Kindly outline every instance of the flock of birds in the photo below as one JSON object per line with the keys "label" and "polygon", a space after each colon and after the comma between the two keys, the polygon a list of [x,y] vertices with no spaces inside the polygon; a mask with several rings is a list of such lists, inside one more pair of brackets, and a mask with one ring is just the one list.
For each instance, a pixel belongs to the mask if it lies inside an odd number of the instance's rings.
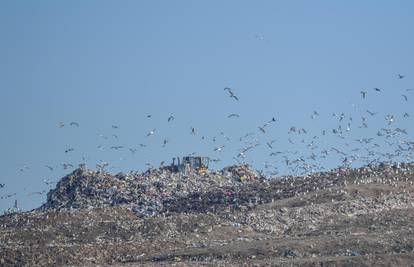
{"label": "flock of birds", "polygon": [[[286,144],[303,146],[301,148],[282,150],[276,150],[276,144],[282,142],[272,138],[268,139],[269,129],[272,125],[277,124],[278,120],[274,117],[263,123],[258,125],[255,131],[247,133],[236,139],[239,148],[232,158],[238,164],[248,163],[252,165],[257,163],[251,160],[249,155],[260,147],[264,147],[268,152],[268,160],[260,163],[263,167],[262,172],[270,177],[279,175],[283,172],[294,175],[300,175],[320,171],[325,171],[327,168],[324,160],[336,158],[341,166],[349,167],[353,164],[369,164],[394,161],[411,161],[414,153],[414,142],[407,139],[408,135],[408,130],[393,126],[398,116],[391,114],[386,114],[384,118],[384,127],[375,130],[377,135],[371,137],[360,137],[353,140],[350,134],[355,127],[362,129],[368,128],[369,118],[377,116],[381,113],[366,109],[361,116],[359,125],[355,125],[355,119],[344,112],[338,113],[332,113],[332,117],[337,123],[336,127],[329,129],[323,129],[317,134],[312,134],[305,127],[291,126],[287,131],[287,136]],[[215,144],[212,152],[217,153],[224,151],[232,139],[223,132],[220,132],[220,140],[224,143],[218,144],[217,136],[210,139]],[[126,150],[133,154],[137,153],[139,149],[135,147],[125,147],[121,145],[113,145],[108,148],[115,151]],[[81,127],[80,123],[73,121],[68,123],[62,122],[57,123],[57,128],[73,127],[77,128]],[[231,87],[225,87],[224,92],[234,101],[238,102],[239,98]],[[62,161],[60,165],[64,170],[75,168],[75,164]],[[110,164],[101,159],[97,165],[98,169],[106,169]],[[145,138],[150,138],[159,132],[154,127],[145,134]],[[361,90],[360,94],[363,101],[368,98],[371,93],[367,90]],[[319,112],[315,110],[310,115],[310,120],[316,120],[321,116]],[[194,127],[190,125],[189,134],[194,136],[199,135],[199,131]],[[409,98],[407,94],[414,89],[406,89],[406,93],[401,95],[402,101],[408,102]],[[242,117],[237,113],[231,113],[226,118],[230,119]],[[42,195],[48,191],[28,192],[27,195]],[[46,178],[43,182],[49,187],[53,186],[54,182]],[[173,114],[166,118],[167,123],[171,123],[176,119]],[[75,148],[69,147],[63,151],[66,154],[75,152]],[[376,87],[372,89],[373,93],[380,94],[384,90]],[[0,195],[0,199],[12,198],[15,194]],[[337,139],[331,143],[325,140],[328,135]],[[31,168],[24,164],[19,170],[23,172]],[[170,140],[166,138],[162,142],[161,146],[166,147]],[[218,153],[216,158],[211,158],[212,163],[221,161]],[[44,165],[50,171],[54,171],[57,166]],[[408,119],[411,115],[406,111],[401,117]],[[116,132],[120,127],[114,124],[110,127]],[[101,139],[109,140],[108,136],[100,134]],[[97,149],[102,151],[106,148],[100,144]],[[7,184],[0,184],[0,189],[6,188]],[[149,145],[142,143],[138,145],[143,148]],[[398,74],[398,79],[404,79],[404,75]],[[118,139],[118,135],[114,133],[111,138]],[[201,136],[201,140],[206,140],[206,136]],[[148,163],[145,165],[152,168],[152,164]],[[150,113],[146,118],[151,118]]]}

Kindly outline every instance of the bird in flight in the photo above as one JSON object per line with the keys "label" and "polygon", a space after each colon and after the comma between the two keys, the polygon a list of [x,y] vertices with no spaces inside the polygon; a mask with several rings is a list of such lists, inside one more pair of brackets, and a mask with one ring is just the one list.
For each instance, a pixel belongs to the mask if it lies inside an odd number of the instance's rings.
{"label": "bird in flight", "polygon": [[276,118],[274,117],[272,117],[272,119],[266,123],[271,123],[276,122]]}
{"label": "bird in flight", "polygon": [[71,122],[70,125],[70,126],[74,126],[79,127],[79,123],[75,122]]}
{"label": "bird in flight", "polygon": [[311,119],[313,119],[317,116],[319,116],[319,113],[317,111],[313,111],[313,114],[311,115]]}
{"label": "bird in flight", "polygon": [[163,141],[163,146],[161,147],[165,147],[167,145],[168,141],[169,140],[165,139]]}
{"label": "bird in flight", "polygon": [[361,94],[363,99],[365,99],[367,92],[365,91],[360,91]]}
{"label": "bird in flight", "polygon": [[238,98],[231,89],[232,88],[226,87],[223,89],[226,91],[228,91],[230,97],[233,98],[238,101],[239,100]]}
{"label": "bird in flight", "polygon": [[265,129],[264,128],[264,127],[259,126],[258,129],[264,133],[266,133]]}
{"label": "bird in flight", "polygon": [[374,88],[375,91],[380,92],[381,92],[381,89],[379,88]]}
{"label": "bird in flight", "polygon": [[398,78],[401,79],[402,79],[406,76],[404,75],[398,74]]}
{"label": "bird in flight", "polygon": [[65,125],[65,123],[61,121],[61,122],[58,123],[58,127],[61,128],[63,128]]}
{"label": "bird in flight", "polygon": [[117,129],[120,127],[116,125],[112,125],[112,128]]}
{"label": "bird in flight", "polygon": [[233,114],[228,115],[227,118],[238,117],[240,117],[240,115],[238,114],[233,113]]}
{"label": "bird in flight", "polygon": [[171,115],[172,116],[168,117],[167,121],[169,122],[175,119],[175,117]]}
{"label": "bird in flight", "polygon": [[117,150],[121,149],[124,147],[122,146],[111,146],[110,149]]}
{"label": "bird in flight", "polygon": [[372,116],[376,115],[378,112],[372,112],[368,110],[365,111]]}
{"label": "bird in flight", "polygon": [[226,145],[222,145],[222,146],[214,148],[214,151],[221,152],[222,150],[225,146]]}
{"label": "bird in flight", "polygon": [[69,168],[67,167],[69,167],[73,168],[74,166],[72,164],[68,163],[61,163],[61,164],[65,170]]}
{"label": "bird in flight", "polygon": [[133,154],[135,154],[137,151],[137,149],[135,148],[129,148],[129,151]]}
{"label": "bird in flight", "polygon": [[196,134],[196,131],[194,127],[191,127],[191,134],[194,135]]}
{"label": "bird in flight", "polygon": [[55,170],[54,169],[54,168],[48,165],[45,165],[45,167],[46,167],[51,171]]}
{"label": "bird in flight", "polygon": [[272,149],[273,149],[273,148],[272,144],[277,141],[275,140],[271,140],[271,141],[266,143],[269,148]]}
{"label": "bird in flight", "polygon": [[402,97],[406,100],[404,101],[408,101],[408,97],[406,95],[402,95]]}
{"label": "bird in flight", "polygon": [[74,151],[74,148],[70,148],[66,150],[65,149],[65,153],[68,153]]}
{"label": "bird in flight", "polygon": [[146,136],[148,137],[154,135],[156,130],[157,129],[153,129],[149,131]]}

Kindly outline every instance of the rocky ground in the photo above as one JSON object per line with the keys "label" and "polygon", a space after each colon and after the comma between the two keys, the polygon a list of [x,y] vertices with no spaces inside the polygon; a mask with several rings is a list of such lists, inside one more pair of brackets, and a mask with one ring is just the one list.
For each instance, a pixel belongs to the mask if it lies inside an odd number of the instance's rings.
{"label": "rocky ground", "polygon": [[162,265],[191,266],[207,265],[212,266],[268,265],[281,266],[414,266],[414,164],[372,166],[356,169],[340,169],[304,177],[287,177],[269,180],[244,166],[236,166],[202,176],[192,175],[182,176],[164,168],[140,174],[136,173],[112,175],[102,172],[91,171],[81,168],[66,176],[48,195],[48,201],[41,208],[29,212],[8,214],[0,217],[0,266],[35,266],[39,265],[58,266],[72,265],[81,266],[120,266],[155,266]]}

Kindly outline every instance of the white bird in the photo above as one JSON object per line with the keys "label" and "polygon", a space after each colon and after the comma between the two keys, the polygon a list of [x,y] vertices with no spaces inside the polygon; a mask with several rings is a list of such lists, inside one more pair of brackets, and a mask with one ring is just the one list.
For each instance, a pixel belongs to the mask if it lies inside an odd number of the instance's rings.
{"label": "white bird", "polygon": [[222,145],[222,146],[214,148],[214,151],[221,152],[222,150],[225,146],[226,145]]}
{"label": "white bird", "polygon": [[154,135],[156,130],[157,129],[153,129],[149,131],[146,136],[148,137]]}

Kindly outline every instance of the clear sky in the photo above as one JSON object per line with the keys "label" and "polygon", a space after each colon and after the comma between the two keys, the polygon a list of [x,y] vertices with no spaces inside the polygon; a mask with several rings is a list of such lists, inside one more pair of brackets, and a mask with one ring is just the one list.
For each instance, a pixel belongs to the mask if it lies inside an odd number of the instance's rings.
{"label": "clear sky", "polygon": [[[395,125],[408,130],[408,139],[413,137],[414,91],[405,91],[414,87],[414,37],[412,33],[414,1],[124,1],[92,1],[0,1],[0,148],[0,182],[6,185],[0,189],[0,210],[11,207],[16,199],[24,210],[38,207],[47,196],[32,193],[48,189],[43,180],[57,181],[74,168],[63,169],[61,163],[78,164],[84,160],[91,169],[101,160],[109,163],[111,172],[146,169],[146,162],[158,167],[161,161],[170,163],[172,157],[185,155],[193,152],[221,159],[216,168],[235,163],[233,158],[245,144],[238,138],[252,131],[260,144],[245,160],[260,169],[267,160],[277,167],[283,165],[283,158],[269,158],[269,152],[294,150],[309,156],[306,145],[297,145],[304,138],[309,142],[316,134],[321,147],[342,146],[345,141],[331,134],[320,136],[323,129],[330,133],[338,124],[338,118],[331,113],[346,114],[344,122],[353,116],[351,144],[355,138],[374,137],[377,130],[387,125],[385,115],[395,115]],[[292,125],[309,132],[300,137],[286,134]],[[274,118],[278,121],[268,126],[264,135],[257,127]],[[231,87],[240,101],[233,100],[223,88]],[[369,118],[368,129],[359,128],[362,116]],[[339,162],[327,159],[326,167],[335,167]],[[145,137],[151,129],[156,129],[155,136]],[[274,139],[273,151],[265,143]],[[239,113],[240,117],[226,118],[230,113]],[[314,109],[321,115],[310,119]],[[213,150],[225,144],[222,153]],[[367,91],[366,99],[362,99],[360,91]],[[366,113],[366,109],[379,114],[371,116]],[[169,115],[175,115],[175,120],[167,122]],[[78,122],[80,127],[70,126],[70,122]],[[196,128],[196,135],[191,135],[191,127]],[[65,122],[65,127],[58,128],[59,122]],[[124,146],[119,151],[110,146]],[[405,112],[410,114],[410,118],[402,118]],[[294,139],[295,144],[289,144],[288,138]],[[402,94],[408,95],[408,102],[403,99]],[[137,149],[136,153],[130,153],[129,148]],[[164,148],[163,139],[169,140]],[[232,141],[227,141],[222,132]],[[406,75],[402,80],[398,74]],[[51,172],[45,165],[53,167]]]}

